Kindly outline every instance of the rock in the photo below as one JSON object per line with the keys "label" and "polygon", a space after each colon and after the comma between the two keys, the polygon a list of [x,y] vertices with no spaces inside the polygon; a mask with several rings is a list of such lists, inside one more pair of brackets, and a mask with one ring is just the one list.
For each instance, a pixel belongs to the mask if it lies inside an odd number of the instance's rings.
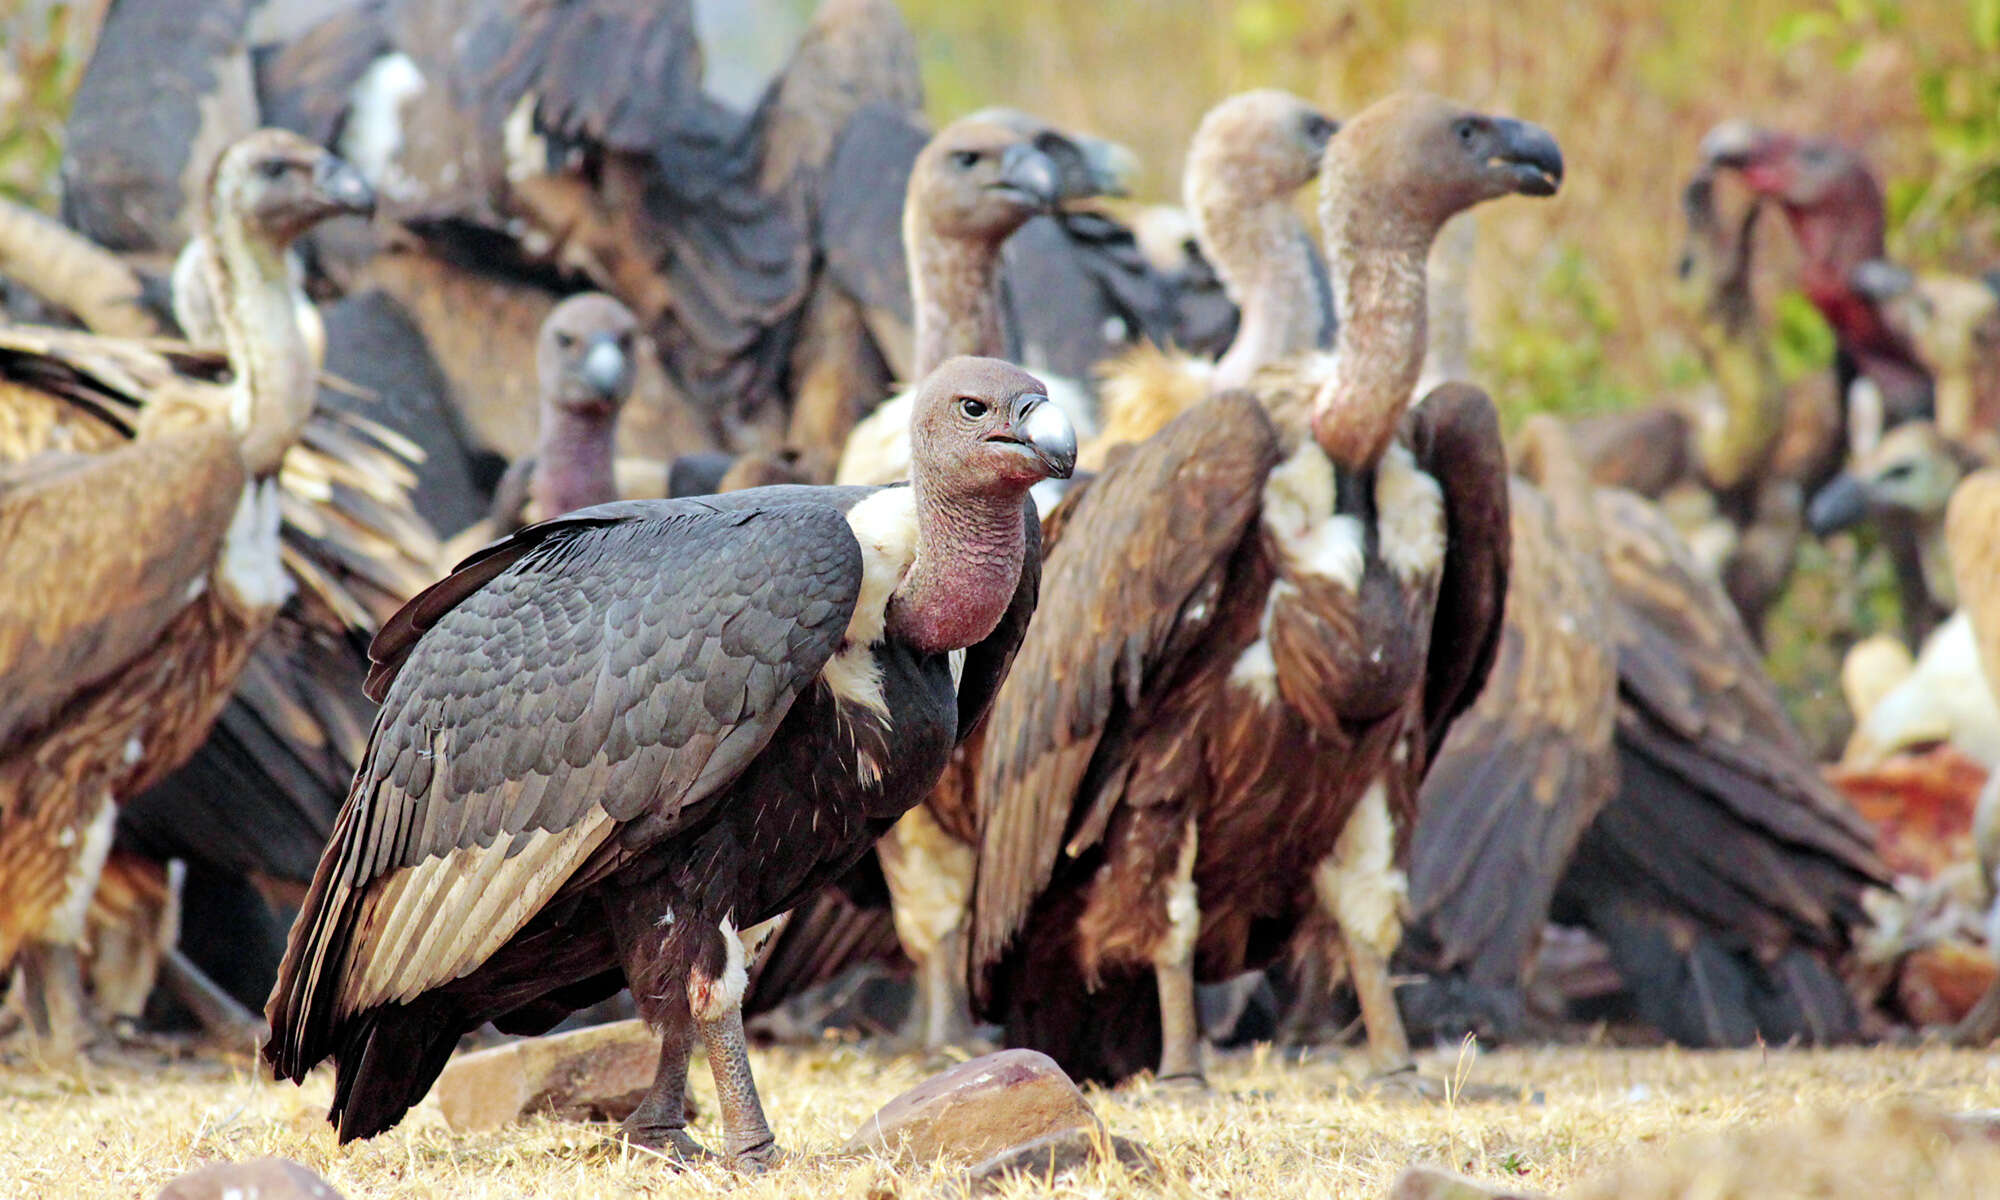
{"label": "rock", "polygon": [[273,1157],[237,1163],[218,1163],[184,1175],[168,1183],[155,1200],[341,1200],[340,1194],[317,1173],[291,1160]]}
{"label": "rock", "polygon": [[1036,1178],[1050,1178],[1076,1169],[1108,1156],[1121,1163],[1132,1175],[1150,1177],[1158,1175],[1160,1166],[1140,1143],[1115,1134],[1105,1138],[1094,1131],[1079,1128],[1055,1132],[1003,1151],[970,1168],[963,1177],[964,1184],[973,1192],[996,1189],[1009,1177],[1022,1173]]}
{"label": "rock", "polygon": [[492,1129],[530,1115],[547,1114],[574,1120],[621,1120],[637,1107],[653,1080],[658,1065],[659,1039],[642,1021],[634,1019],[553,1035],[526,1039],[457,1056],[449,1063],[436,1086],[441,1106],[451,1129],[461,1133]]}
{"label": "rock", "polygon": [[1541,1194],[1469,1178],[1440,1168],[1425,1166],[1413,1166],[1405,1169],[1392,1184],[1389,1193],[1389,1200],[1541,1200]]}
{"label": "rock", "polygon": [[997,1155],[1050,1136],[1079,1131],[1091,1136],[1103,1137],[1101,1124],[1078,1088],[1052,1059],[1036,1051],[1013,1049],[973,1059],[934,1076],[890,1101],[849,1139],[842,1152],[851,1153],[884,1150],[909,1163],[927,1163],[941,1158],[955,1165],[982,1164]]}

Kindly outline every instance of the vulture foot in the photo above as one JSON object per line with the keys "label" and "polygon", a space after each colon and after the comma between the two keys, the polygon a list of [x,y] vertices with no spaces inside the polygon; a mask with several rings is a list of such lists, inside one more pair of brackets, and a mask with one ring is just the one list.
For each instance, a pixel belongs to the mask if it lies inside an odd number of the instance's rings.
{"label": "vulture foot", "polygon": [[628,1144],[658,1153],[676,1167],[685,1168],[715,1160],[717,1156],[694,1140],[678,1122],[666,1125],[640,1120],[641,1112],[636,1110],[621,1126],[620,1139]]}
{"label": "vulture foot", "polygon": [[1208,1104],[1227,1097],[1214,1089],[1202,1073],[1169,1075],[1155,1078],[1143,1094],[1143,1099],[1133,1097],[1136,1102],[1191,1107]]}
{"label": "vulture foot", "polygon": [[53,1067],[74,1066],[85,1047],[110,1039],[111,1033],[91,1020],[84,998],[80,961],[76,947],[31,941],[19,954],[23,1006],[34,1055]]}
{"label": "vulture foot", "polygon": [[1440,1077],[1422,1073],[1412,1064],[1395,1070],[1371,1074],[1361,1084],[1361,1090],[1382,1098],[1435,1103],[1518,1102],[1522,1097],[1521,1089],[1513,1086],[1451,1081]]}

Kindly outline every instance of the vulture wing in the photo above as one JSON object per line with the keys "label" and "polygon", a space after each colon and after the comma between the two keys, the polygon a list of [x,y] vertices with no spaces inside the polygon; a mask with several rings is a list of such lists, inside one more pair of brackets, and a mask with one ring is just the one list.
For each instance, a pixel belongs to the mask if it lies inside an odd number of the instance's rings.
{"label": "vulture wing", "polygon": [[1483,391],[1464,383],[1447,383],[1431,390],[1415,409],[1409,441],[1418,465],[1441,485],[1444,494],[1447,546],[1427,660],[1424,706],[1427,763],[1436,757],[1452,722],[1477,699],[1498,652],[1511,546],[1506,459],[1496,409]]}
{"label": "vulture wing", "polygon": [[975,982],[1004,951],[1057,864],[1065,840],[1092,812],[1117,801],[1117,779],[1086,786],[1101,745],[1120,738],[1124,721],[1200,642],[1221,606],[1219,592],[1225,568],[1257,516],[1263,484],[1278,455],[1278,434],[1262,408],[1246,395],[1228,394],[1201,404],[1111,462],[1077,499],[1044,566],[1047,583],[1039,612],[1021,647],[1018,666],[997,699],[980,766],[977,790],[979,841],[973,900],[972,962]]}
{"label": "vulture wing", "polygon": [[478,967],[567,885],[594,877],[694,819],[763,747],[839,645],[859,593],[862,556],[840,510],[820,502],[611,504],[538,525],[475,556],[388,621],[371,651],[378,665],[369,690],[385,698],[367,753],[295,929],[270,1007],[273,1064],[295,1080],[332,1050],[333,1029],[344,1017],[384,1003],[405,1001]]}
{"label": "vulture wing", "polygon": [[[190,430],[91,456],[44,455],[0,472],[0,615],[0,745],[15,745],[23,734],[44,724],[79,692],[105,679],[151,645],[202,585],[213,566],[247,480],[233,437],[219,430]],[[161,494],[177,497],[172,504],[160,503]]]}
{"label": "vulture wing", "polygon": [[[1511,496],[1512,560],[1507,583],[1506,619],[1495,664],[1477,703],[1456,721],[1424,780],[1410,863],[1413,945],[1425,947],[1427,969],[1463,969],[1478,982],[1512,986],[1535,949],[1553,895],[1578,840],[1606,803],[1617,780],[1612,745],[1618,683],[1604,572],[1595,542],[1577,546],[1567,538],[1549,498],[1529,483],[1515,479]],[[1580,499],[1587,519],[1593,504],[1587,491]]]}

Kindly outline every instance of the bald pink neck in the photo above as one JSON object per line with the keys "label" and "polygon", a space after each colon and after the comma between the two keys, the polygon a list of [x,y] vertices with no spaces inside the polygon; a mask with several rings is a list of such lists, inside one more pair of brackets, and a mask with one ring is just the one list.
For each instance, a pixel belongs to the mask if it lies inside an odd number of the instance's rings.
{"label": "bald pink neck", "polygon": [[542,405],[536,464],[529,486],[530,496],[544,520],[578,509],[618,499],[614,466],[615,415],[582,415],[545,399]]}
{"label": "bald pink neck", "polygon": [[1419,378],[1427,346],[1427,258],[1436,228],[1399,225],[1365,228],[1357,212],[1369,210],[1350,205],[1331,214],[1326,221],[1329,263],[1338,323],[1335,374],[1316,397],[1314,423],[1315,438],[1337,466],[1358,471],[1372,468],[1392,440]]}
{"label": "bald pink neck", "polygon": [[1217,391],[1243,387],[1262,366],[1314,349],[1320,332],[1321,312],[1302,224],[1287,202],[1269,201],[1241,208],[1219,203],[1197,213],[1198,240],[1241,313],[1236,335],[1217,365],[1213,386]]}
{"label": "bald pink neck", "polygon": [[913,231],[905,238],[910,250],[912,295],[915,318],[915,350],[911,378],[912,382],[930,373],[947,359],[959,355],[1005,357],[1006,349],[998,291],[999,241],[943,237],[931,231]]}
{"label": "bald pink neck", "polygon": [[944,495],[921,472],[911,485],[916,492],[917,546],[913,563],[888,604],[887,632],[926,653],[942,653],[975,645],[991,634],[1011,603],[1018,587],[1026,553],[1023,493],[1011,490],[967,496]]}

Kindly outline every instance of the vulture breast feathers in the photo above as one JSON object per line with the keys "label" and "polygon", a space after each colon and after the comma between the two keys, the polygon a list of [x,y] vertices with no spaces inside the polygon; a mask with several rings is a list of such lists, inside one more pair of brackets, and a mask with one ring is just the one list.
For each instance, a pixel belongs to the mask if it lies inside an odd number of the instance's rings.
{"label": "vulture breast feathers", "polygon": [[[272,1063],[294,1079],[330,1053],[340,1054],[343,1098],[383,1006],[408,1005],[433,988],[473,995],[455,1014],[466,1029],[619,965],[607,952],[566,977],[540,962],[481,968],[544,912],[654,854],[681,864],[717,911],[741,929],[779,914],[843,871],[933,782],[957,740],[981,718],[1032,614],[1040,571],[1033,506],[1022,507],[1029,552],[1012,602],[992,634],[969,649],[957,684],[947,654],[924,654],[872,628],[894,583],[894,537],[868,541],[865,512],[908,508],[912,489],[777,487],[692,500],[609,503],[530,527],[472,557],[389,620],[374,643],[369,692],[384,702],[364,764],[318,871],[270,1005]],[[387,1112],[339,1115],[343,1137],[364,1136],[392,1124],[428,1088],[428,1075]]]}

